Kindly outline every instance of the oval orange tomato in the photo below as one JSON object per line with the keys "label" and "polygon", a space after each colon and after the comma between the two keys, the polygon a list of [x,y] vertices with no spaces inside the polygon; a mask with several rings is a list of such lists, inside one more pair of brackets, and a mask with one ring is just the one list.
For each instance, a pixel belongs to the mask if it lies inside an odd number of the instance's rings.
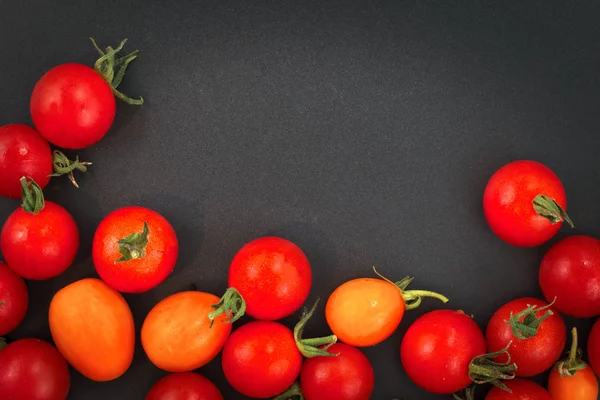
{"label": "oval orange tomato", "polygon": [[553,400],[569,400],[573,399],[582,400],[597,400],[599,391],[598,381],[592,368],[581,360],[578,347],[577,332],[576,328],[572,328],[572,343],[569,355],[567,359],[557,363],[556,367],[552,369],[549,377],[548,386],[548,390]]}
{"label": "oval orange tomato", "polygon": [[83,375],[94,381],[109,381],[120,377],[129,367],[133,359],[135,338],[134,320],[130,308],[122,295],[99,279],[87,278],[70,284],[57,292],[50,303],[49,316],[49,325],[54,342],[61,353],[70,364]]}
{"label": "oval orange tomato", "polygon": [[224,315],[217,318],[211,326],[212,321],[208,318],[208,314],[215,309],[211,307],[219,302],[219,297],[209,293],[194,291],[187,291],[174,294],[160,301],[148,314],[143,324],[141,332],[141,339],[143,348],[151,362],[159,368],[171,372],[185,372],[199,368],[212,360],[222,349],[231,332],[232,326]]}
{"label": "oval orange tomato", "polygon": [[347,344],[357,347],[371,346],[379,343],[388,338],[397,328],[403,317],[405,310],[415,308],[420,305],[422,297],[435,297],[446,303],[448,298],[433,292],[417,290],[405,291],[412,278],[406,278],[396,283],[390,281],[386,279],[366,278],[357,278],[344,283],[331,294],[326,305],[326,317],[329,327],[339,340]]}

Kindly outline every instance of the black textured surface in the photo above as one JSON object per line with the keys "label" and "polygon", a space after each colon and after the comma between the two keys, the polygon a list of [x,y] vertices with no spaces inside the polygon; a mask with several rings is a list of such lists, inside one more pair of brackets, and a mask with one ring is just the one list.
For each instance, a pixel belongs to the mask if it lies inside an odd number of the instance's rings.
{"label": "black textured surface", "polygon": [[[124,36],[130,39],[126,49],[140,49],[141,55],[131,66],[122,88],[131,95],[143,95],[147,103],[139,109],[121,105],[112,131],[98,144],[79,153],[84,159],[95,161],[89,173],[79,179],[81,190],[70,187],[67,179],[56,179],[47,189],[47,197],[69,208],[81,230],[81,248],[75,264],[61,277],[43,282],[28,282],[32,303],[26,320],[11,338],[34,336],[50,339],[46,310],[53,293],[64,285],[95,273],[90,258],[91,236],[103,216],[121,206],[137,204],[158,210],[172,222],[182,244],[177,268],[163,285],[143,295],[126,295],[139,328],[147,311],[160,299],[196,283],[200,289],[220,294],[226,287],[227,265],[242,244],[264,234],[277,234],[295,241],[308,255],[316,277],[309,301],[326,296],[340,283],[354,277],[369,276],[372,264],[389,277],[416,276],[415,286],[443,292],[452,299],[448,306],[472,312],[482,329],[495,308],[518,296],[541,296],[536,277],[540,259],[547,248],[519,249],[499,241],[487,227],[480,204],[486,180],[503,163],[522,158],[538,160],[550,166],[564,182],[576,232],[600,236],[599,168],[600,128],[600,4],[593,2],[545,2],[374,1],[83,1],[1,0],[0,5],[0,123],[30,123],[28,103],[35,82],[50,67],[70,61],[92,64],[96,55],[87,37],[93,36],[103,45],[116,45]],[[430,299],[418,310],[409,312],[397,333],[383,344],[365,350],[376,371],[375,400],[451,398],[423,393],[405,377],[398,357],[402,333],[416,317],[441,305]],[[148,362],[138,342],[134,363],[122,378],[110,383],[92,383],[73,371],[70,399],[141,399],[162,373]],[[218,359],[200,371],[218,384],[226,399],[244,399],[225,384]],[[322,312],[306,333],[323,335],[327,330]],[[1,199],[0,220],[4,220],[19,203]],[[582,337],[586,338],[591,321],[578,321]],[[565,227],[552,242],[570,232]]]}

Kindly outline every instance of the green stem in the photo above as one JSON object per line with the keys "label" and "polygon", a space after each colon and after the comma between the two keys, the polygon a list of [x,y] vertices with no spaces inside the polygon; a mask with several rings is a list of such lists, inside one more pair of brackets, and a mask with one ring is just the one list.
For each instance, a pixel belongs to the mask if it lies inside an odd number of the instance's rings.
{"label": "green stem", "polygon": [[456,400],[474,400],[475,398],[475,389],[476,387],[477,386],[473,385],[465,389],[460,393],[454,393],[453,395],[453,399]]}
{"label": "green stem", "polygon": [[301,389],[299,382],[295,382],[292,386],[283,393],[276,397],[271,400],[289,400],[297,396],[299,397],[299,400],[304,400],[304,396]]}
{"label": "green stem", "polygon": [[[119,99],[130,105],[141,105],[144,101],[142,97],[135,99],[129,97],[117,89],[121,82],[125,74],[127,68],[130,62],[137,58],[139,51],[138,49],[123,57],[117,58],[115,57],[123,48],[128,39],[123,40],[115,50],[109,46],[107,47],[105,52],[98,46],[93,38],[90,38],[93,44],[93,45],[100,55],[100,58],[94,63],[94,68],[106,81],[110,86],[115,96]],[[120,69],[115,73],[115,67]]]}
{"label": "green stem", "polygon": [[587,368],[587,364],[581,359],[582,354],[581,349],[578,348],[578,337],[577,330],[574,326],[571,331],[572,337],[572,341],[571,345],[570,350],[566,359],[558,362],[555,366],[560,375],[564,377],[569,376],[575,375],[577,371]]}
{"label": "green stem", "polygon": [[412,277],[406,277],[397,282],[393,282],[389,279],[379,273],[373,265],[374,273],[384,280],[396,286],[401,291],[405,304],[405,309],[410,310],[415,309],[421,305],[423,297],[430,297],[438,299],[444,303],[448,303],[449,299],[441,294],[435,292],[423,290],[407,290],[407,288],[414,278]]}
{"label": "green stem", "polygon": [[304,310],[302,317],[294,329],[294,337],[297,346],[302,355],[307,358],[311,358],[319,356],[335,356],[339,355],[328,352],[328,349],[337,342],[337,336],[333,335],[330,335],[326,337],[306,339],[302,339],[303,332],[306,325],[310,318],[313,316],[319,302],[318,298],[310,311]]}
{"label": "green stem", "polygon": [[22,191],[22,199],[23,197],[22,207],[26,212],[35,215],[42,211],[45,205],[43,192],[39,185],[32,179],[30,178],[30,182],[27,181],[27,178],[23,177],[20,179]]}
{"label": "green stem", "polygon": [[539,194],[532,200],[533,207],[537,214],[545,218],[553,224],[560,222],[565,221],[569,224],[571,228],[574,228],[574,224],[564,209],[553,199],[545,195]]}
{"label": "green stem", "polygon": [[[510,319],[503,321],[510,326],[514,336],[520,340],[528,339],[537,335],[538,329],[542,322],[554,314],[549,308],[553,305],[554,301],[552,303],[542,307],[537,308],[537,305],[529,305],[523,310],[515,315],[511,311],[510,315]],[[537,317],[537,313],[545,310],[548,310],[541,317]]]}
{"label": "green stem", "polygon": [[0,338],[0,350],[1,350],[5,347],[6,347],[7,344],[5,338],[1,337]]}
{"label": "green stem", "polygon": [[146,247],[149,241],[148,237],[149,233],[149,228],[147,222],[144,220],[143,231],[141,232],[135,232],[118,241],[118,249],[121,256],[116,262],[125,262],[145,257],[146,253]]}
{"label": "green stem", "polygon": [[73,173],[75,169],[82,172],[87,172],[87,166],[92,165],[92,162],[80,162],[78,155],[74,161],[72,161],[63,153],[61,151],[55,150],[53,153],[53,167],[54,173],[49,176],[54,177],[60,176],[66,174],[73,185],[77,188],[79,187],[75,179]]}
{"label": "green stem", "polygon": [[[511,390],[501,381],[515,378],[515,372],[517,369],[517,365],[511,362],[511,357],[508,351],[513,342],[510,342],[505,348],[497,352],[482,355],[474,358],[469,365],[469,376],[475,384],[485,384],[489,383],[511,393]],[[495,358],[504,354],[508,355],[506,363],[498,363],[494,361]]]}
{"label": "green stem", "polygon": [[210,326],[212,327],[216,318],[225,313],[226,319],[225,323],[233,323],[239,319],[245,314],[246,308],[246,303],[243,297],[237,289],[229,287],[218,303],[211,306],[214,310],[207,315],[211,322]]}

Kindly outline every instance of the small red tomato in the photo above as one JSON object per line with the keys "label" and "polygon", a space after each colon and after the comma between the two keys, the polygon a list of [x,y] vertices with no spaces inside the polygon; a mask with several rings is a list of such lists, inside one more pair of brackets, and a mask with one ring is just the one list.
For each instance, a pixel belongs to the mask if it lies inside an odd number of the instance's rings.
{"label": "small red tomato", "polygon": [[33,123],[42,135],[50,142],[59,147],[70,149],[81,149],[96,143],[105,136],[112,124],[116,113],[116,102],[110,86],[99,73],[85,65],[72,63],[57,66],[45,73],[35,86],[30,103],[30,109]]}
{"label": "small red tomato", "polygon": [[486,397],[486,400],[552,400],[549,393],[541,386],[530,380],[516,378],[518,379],[508,380],[503,382],[512,392],[507,391],[497,387],[492,388]]}
{"label": "small red tomato", "polygon": [[139,293],[147,291],[155,287],[165,280],[173,270],[178,256],[178,242],[175,231],[167,220],[157,212],[143,207],[132,206],[119,209],[109,214],[100,224],[97,229],[93,240],[92,255],[94,265],[100,277],[109,285],[119,291],[129,293]]}
{"label": "small red tomato", "polygon": [[197,373],[191,372],[183,372],[170,374],[159,380],[151,389],[144,400],[223,400],[223,396],[217,387],[207,378]]}
{"label": "small red tomato", "polygon": [[226,378],[231,386],[237,391],[245,396],[263,399],[273,397],[282,393],[292,385],[299,376],[302,364],[302,355],[298,349],[292,331],[280,323],[269,321],[252,321],[240,327],[232,333],[223,350],[222,357],[222,367]]}
{"label": "small red tomato", "polygon": [[[109,47],[104,51],[100,50],[94,42],[96,49],[106,55],[95,63],[94,69],[81,64],[69,63],[57,66],[45,73],[34,87],[30,102],[31,117],[38,131],[50,142],[59,147],[70,149],[79,149],[93,145],[105,136],[114,121],[116,110],[115,96],[129,104],[141,105],[144,99],[133,100],[117,90],[128,64],[137,57],[137,51],[120,58],[121,64],[116,65],[115,58],[127,40],[123,40],[116,49]],[[122,70],[115,72],[115,66]]]}
{"label": "small red tomato", "polygon": [[[513,361],[518,367],[515,374],[522,377],[530,377],[541,373],[551,368],[560,357],[566,343],[566,326],[561,316],[544,301],[534,298],[520,298],[509,302],[497,310],[490,319],[486,332],[486,344],[489,352],[495,352],[505,348],[510,344],[508,351]],[[502,355],[497,358],[500,363],[507,360],[507,355]]]}
{"label": "small red tomato", "polygon": [[21,400],[66,400],[70,387],[70,379],[69,370],[66,362],[58,350],[47,342],[36,339],[21,339],[10,344],[0,351],[0,399]]}
{"label": "small red tomato", "polygon": [[469,366],[473,359],[484,354],[486,350],[484,336],[481,330],[473,320],[461,311],[445,310],[437,310],[425,314],[418,318],[407,330],[401,343],[401,358],[404,369],[411,380],[426,391],[439,394],[451,394],[467,387],[472,381],[469,375]]}
{"label": "small red tomato", "polygon": [[21,186],[20,179],[24,176],[31,178],[43,189],[48,183],[53,170],[52,163],[52,153],[49,143],[37,131],[27,125],[19,124],[11,124],[0,127],[0,196],[15,198],[21,197]]}
{"label": "small red tomato", "polygon": [[308,297],[312,282],[312,274],[309,262],[302,250],[292,242],[278,237],[265,237],[254,240],[243,246],[235,256],[230,266],[228,282],[230,288],[235,288],[241,294],[246,305],[246,313],[254,318],[262,320],[276,320],[289,316],[299,309]]}
{"label": "small red tomato", "polygon": [[33,280],[43,280],[55,277],[61,274],[73,263],[79,247],[79,231],[73,218],[64,208],[50,201],[44,201],[42,190],[35,182],[29,182],[23,177],[21,181],[25,195],[22,206],[11,214],[5,223],[0,234],[0,249],[9,267],[22,277]]}
{"label": "small red tomato", "polygon": [[366,356],[358,349],[349,345],[341,343],[336,343],[327,350],[337,356],[322,356],[306,359],[302,366],[300,380],[302,392],[306,400],[370,400],[374,387],[374,373],[371,364]]}
{"label": "small red tomato", "polygon": [[597,319],[592,328],[588,337],[587,348],[588,359],[590,364],[595,371],[596,375],[600,376],[600,319]]}
{"label": "small red tomato", "polygon": [[554,307],[563,314],[577,318],[587,318],[600,315],[600,240],[589,236],[575,235],[561,240],[552,246],[543,258],[539,272],[539,279],[540,285],[546,299],[551,302],[556,297]]}
{"label": "small red tomato", "polygon": [[26,285],[22,278],[4,264],[0,262],[0,336],[5,335],[15,329],[23,320],[26,314],[28,307],[28,293]]}
{"label": "small red tomato", "polygon": [[573,225],[566,212],[566,196],[562,183],[552,170],[544,165],[537,162],[523,160],[510,163],[497,170],[487,184],[484,194],[483,204],[485,216],[492,231],[503,240],[512,245],[523,247],[530,247],[539,245],[547,241],[557,233],[564,220]]}

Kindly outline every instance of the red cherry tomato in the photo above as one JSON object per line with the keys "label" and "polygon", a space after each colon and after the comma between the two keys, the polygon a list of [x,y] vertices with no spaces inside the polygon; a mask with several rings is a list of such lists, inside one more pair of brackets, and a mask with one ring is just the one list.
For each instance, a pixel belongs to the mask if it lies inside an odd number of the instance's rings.
{"label": "red cherry tomato", "polygon": [[[552,307],[546,308],[549,304],[544,301],[534,298],[520,298],[509,302],[497,310],[490,319],[486,332],[486,344],[489,352],[494,352],[504,349],[512,342],[508,350],[514,363],[519,367],[514,374],[523,377],[530,377],[550,369],[562,354],[566,343],[566,327],[562,318]],[[553,313],[541,322],[537,328],[537,332],[529,331],[546,313]],[[507,361],[507,355],[502,355],[497,358],[498,363]],[[520,337],[516,336],[513,329],[515,329]],[[528,313],[523,315],[526,309]]]}
{"label": "red cherry tomato", "polygon": [[484,335],[475,322],[468,316],[461,311],[445,310],[437,310],[425,314],[418,318],[407,330],[401,344],[401,358],[404,369],[411,380],[426,391],[439,394],[451,394],[465,388],[472,382],[469,376],[469,365],[474,358],[484,354],[486,350]]}
{"label": "red cherry tomato", "polygon": [[358,349],[349,345],[341,343],[336,343],[327,350],[337,356],[322,356],[306,359],[302,367],[300,378],[302,392],[306,400],[370,400],[374,387],[374,374],[373,369],[367,357]]}
{"label": "red cherry tomato", "polygon": [[22,179],[22,184],[26,187],[25,191],[34,193],[30,199],[25,198],[22,206],[11,214],[5,223],[0,234],[0,249],[9,267],[26,279],[43,280],[57,276],[64,272],[73,262],[79,246],[79,234],[77,226],[73,218],[63,207],[48,201],[44,201],[42,192],[38,185]]}
{"label": "red cherry tomato", "polygon": [[554,307],[563,314],[577,318],[587,318],[600,315],[600,240],[589,236],[577,235],[563,239],[552,246],[543,258],[539,272],[539,279],[540,285],[546,299],[551,302],[556,297]]}
{"label": "red cherry tomato", "polygon": [[548,392],[542,387],[536,383],[530,380],[517,378],[512,380],[508,380],[503,382],[512,392],[507,391],[497,387],[493,387],[486,397],[486,400],[552,400]]}
{"label": "red cherry tomato", "polygon": [[269,321],[252,321],[240,327],[232,333],[223,350],[222,357],[222,367],[226,378],[231,386],[237,391],[245,396],[263,399],[276,396],[287,390],[296,380],[299,376],[302,364],[302,355],[298,349],[291,330],[280,323]]}
{"label": "red cherry tomato", "polygon": [[178,242],[175,231],[166,219],[156,212],[142,207],[132,206],[119,209],[111,213],[101,222],[96,231],[93,241],[92,256],[95,267],[100,277],[113,288],[122,292],[133,293],[139,293],[147,291],[155,287],[165,280],[173,270],[178,256]]}
{"label": "red cherry tomato", "polygon": [[276,320],[289,316],[299,309],[308,297],[312,281],[312,274],[309,262],[300,248],[290,241],[277,237],[263,237],[246,244],[235,256],[230,266],[229,273],[229,286],[237,289],[245,301],[247,308],[245,312],[256,319],[265,320]]}
{"label": "red cherry tomato", "polygon": [[33,122],[40,133],[50,142],[59,147],[70,149],[79,149],[87,147],[97,142],[105,136],[112,124],[116,113],[116,101],[110,86],[101,75],[91,68],[82,64],[70,63],[57,66],[45,73],[35,86],[30,103],[30,109]]}
{"label": "red cherry tomato", "polygon": [[15,198],[21,198],[21,186],[20,179],[24,176],[35,180],[42,189],[47,185],[53,172],[51,148],[47,141],[35,130],[27,125],[19,124],[11,124],[0,127],[0,196]]}
{"label": "red cherry tomato", "polygon": [[0,351],[0,399],[29,400],[66,400],[70,386],[70,377],[67,363],[55,347],[44,341],[36,339],[21,339],[10,344]]}
{"label": "red cherry tomato", "polygon": [[592,328],[588,337],[587,347],[587,351],[589,363],[595,371],[596,375],[600,376],[600,319],[597,319]]}
{"label": "red cherry tomato", "polygon": [[28,307],[28,293],[26,285],[22,278],[4,264],[0,262],[0,336],[5,335],[15,329],[23,320],[26,314]]}
{"label": "red cherry tomato", "polygon": [[183,372],[170,374],[164,377],[157,382],[148,393],[145,400],[223,400],[223,396],[217,387],[207,378],[199,374],[192,372]]}
{"label": "red cherry tomato", "polygon": [[566,213],[566,195],[562,184],[558,177],[547,167],[537,162],[531,161],[515,161],[504,166],[494,173],[486,186],[483,203],[485,216],[492,231],[503,240],[513,245],[523,247],[530,247],[540,245],[548,240],[556,234],[565,220],[572,224]]}

